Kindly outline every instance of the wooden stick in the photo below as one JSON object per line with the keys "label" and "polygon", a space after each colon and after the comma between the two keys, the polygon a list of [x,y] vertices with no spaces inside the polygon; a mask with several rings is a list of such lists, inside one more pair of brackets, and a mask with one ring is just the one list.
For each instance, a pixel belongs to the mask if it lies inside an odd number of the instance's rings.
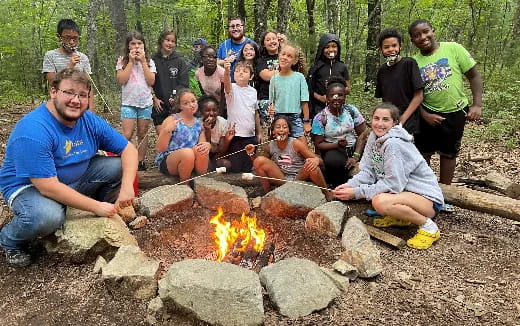
{"label": "wooden stick", "polygon": [[254,175],[254,177],[259,178],[270,180],[280,181],[285,182],[289,182],[302,185],[305,186],[313,187],[328,191],[333,191],[332,189],[321,187],[313,184],[309,184],[301,182],[291,180],[287,180],[269,177]]}
{"label": "wooden stick", "polygon": [[404,240],[398,237],[393,235],[374,227],[369,225],[365,225],[368,232],[372,237],[377,239],[398,249],[402,248],[406,243]]}
{"label": "wooden stick", "polygon": [[[223,156],[218,157],[217,159],[220,159],[231,156],[232,155],[236,154],[240,152],[245,151],[245,147],[244,149],[239,150],[232,153],[227,154]],[[254,147],[260,146],[264,144],[268,143],[274,140],[274,139],[270,140],[269,140],[253,146],[256,146]]]}

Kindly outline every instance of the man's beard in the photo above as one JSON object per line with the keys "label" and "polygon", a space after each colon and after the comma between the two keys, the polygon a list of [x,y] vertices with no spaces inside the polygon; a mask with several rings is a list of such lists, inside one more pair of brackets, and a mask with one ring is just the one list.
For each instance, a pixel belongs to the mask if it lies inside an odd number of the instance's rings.
{"label": "man's beard", "polygon": [[237,42],[242,40],[244,36],[244,34],[245,33],[241,32],[239,37],[237,38],[233,37],[232,33],[229,33],[229,37],[234,41],[238,41]]}
{"label": "man's beard", "polygon": [[74,122],[78,120],[84,113],[83,111],[78,117],[71,117],[66,114],[66,105],[61,103],[57,100],[59,99],[54,99],[53,102],[55,109],[55,110],[60,117],[64,120],[68,122]]}

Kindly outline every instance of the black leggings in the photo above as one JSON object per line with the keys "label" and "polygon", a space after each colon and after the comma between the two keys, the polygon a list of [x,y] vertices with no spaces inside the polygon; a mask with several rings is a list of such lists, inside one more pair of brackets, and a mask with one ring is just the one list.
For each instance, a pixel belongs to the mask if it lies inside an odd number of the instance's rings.
{"label": "black leggings", "polygon": [[325,151],[322,151],[321,155],[323,159],[325,167],[324,175],[326,180],[327,184],[331,185],[335,187],[346,182],[348,179],[348,170],[345,166],[348,158],[352,156],[354,149],[353,147],[349,148],[343,149],[338,148]]}

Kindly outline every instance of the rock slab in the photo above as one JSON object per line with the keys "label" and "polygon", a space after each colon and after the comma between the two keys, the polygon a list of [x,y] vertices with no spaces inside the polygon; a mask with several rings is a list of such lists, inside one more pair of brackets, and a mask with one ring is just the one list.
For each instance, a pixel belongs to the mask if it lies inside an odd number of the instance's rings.
{"label": "rock slab", "polygon": [[326,275],[325,275],[317,264],[308,260],[297,258],[289,258],[264,267],[260,272],[260,280],[262,284],[266,289],[272,302],[276,305],[280,313],[285,316],[292,318],[300,317],[308,315],[313,312],[327,307],[334,299],[340,295],[340,291],[333,281]]}
{"label": "rock slab", "polygon": [[131,295],[138,299],[150,299],[157,295],[157,284],[156,275],[159,269],[159,262],[149,258],[136,246],[126,246],[120,247],[113,259],[106,265],[102,269],[102,278],[109,287],[127,295]]}
{"label": "rock slab", "polygon": [[120,217],[114,217],[110,218],[98,217],[93,213],[72,209],[68,209],[67,218],[63,226],[55,232],[54,236],[46,238],[45,247],[49,253],[57,253],[62,255],[76,263],[80,263],[93,261],[100,255],[106,257],[112,257],[120,246],[127,245],[138,245],[136,240]]}
{"label": "rock slab", "polygon": [[215,210],[220,206],[224,212],[238,214],[244,213],[248,214],[250,211],[249,201],[246,193],[243,188],[210,178],[202,177],[194,180],[194,185],[197,201],[204,207]]}
{"label": "rock slab", "polygon": [[181,309],[208,323],[215,325],[259,325],[263,324],[264,314],[262,296],[262,289],[258,275],[254,272],[231,264],[198,259],[194,260],[185,260],[171,265],[165,278],[159,281],[159,295],[167,309]]}
{"label": "rock slab", "polygon": [[338,201],[331,201],[319,206],[307,214],[305,225],[307,232],[320,235],[325,235],[331,237],[337,237],[341,232],[341,227],[342,227],[344,218],[348,209],[348,206]]}
{"label": "rock slab", "polygon": [[[326,202],[325,196],[323,194],[320,189],[299,184],[288,182],[265,195],[262,199],[260,207],[267,215],[274,217],[305,218],[309,212]],[[300,182],[306,184],[313,185],[312,183]]]}
{"label": "rock slab", "polygon": [[382,272],[382,265],[379,251],[372,242],[369,234],[363,222],[355,216],[349,218],[345,225],[341,242],[345,250],[340,259],[353,266],[357,269],[360,277],[369,278],[376,276]]}
{"label": "rock slab", "polygon": [[165,185],[150,190],[142,195],[139,202],[140,213],[148,217],[158,217],[167,216],[176,211],[191,208],[194,201],[194,192],[189,186],[183,185],[177,185],[173,186],[169,185]]}

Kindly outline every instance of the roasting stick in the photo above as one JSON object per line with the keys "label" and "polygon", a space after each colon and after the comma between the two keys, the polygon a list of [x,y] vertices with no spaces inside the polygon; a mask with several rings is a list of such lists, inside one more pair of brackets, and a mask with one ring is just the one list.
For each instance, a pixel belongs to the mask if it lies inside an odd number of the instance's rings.
{"label": "roasting stick", "polygon": [[[281,140],[281,137],[279,136],[277,136],[276,139],[272,139],[261,143],[253,146],[257,147],[263,145],[275,140]],[[244,149],[239,150],[232,153],[227,154],[223,156],[217,158],[220,159],[225,158],[243,151],[245,151],[245,147]]]}
{"label": "roasting stick", "polygon": [[289,182],[306,186],[313,187],[328,191],[333,191],[332,189],[321,187],[313,184],[309,184],[296,181],[281,179],[269,177],[255,175],[252,173],[243,173],[242,176],[242,180],[250,181],[254,178],[258,178],[270,180],[280,181],[285,182]]}

